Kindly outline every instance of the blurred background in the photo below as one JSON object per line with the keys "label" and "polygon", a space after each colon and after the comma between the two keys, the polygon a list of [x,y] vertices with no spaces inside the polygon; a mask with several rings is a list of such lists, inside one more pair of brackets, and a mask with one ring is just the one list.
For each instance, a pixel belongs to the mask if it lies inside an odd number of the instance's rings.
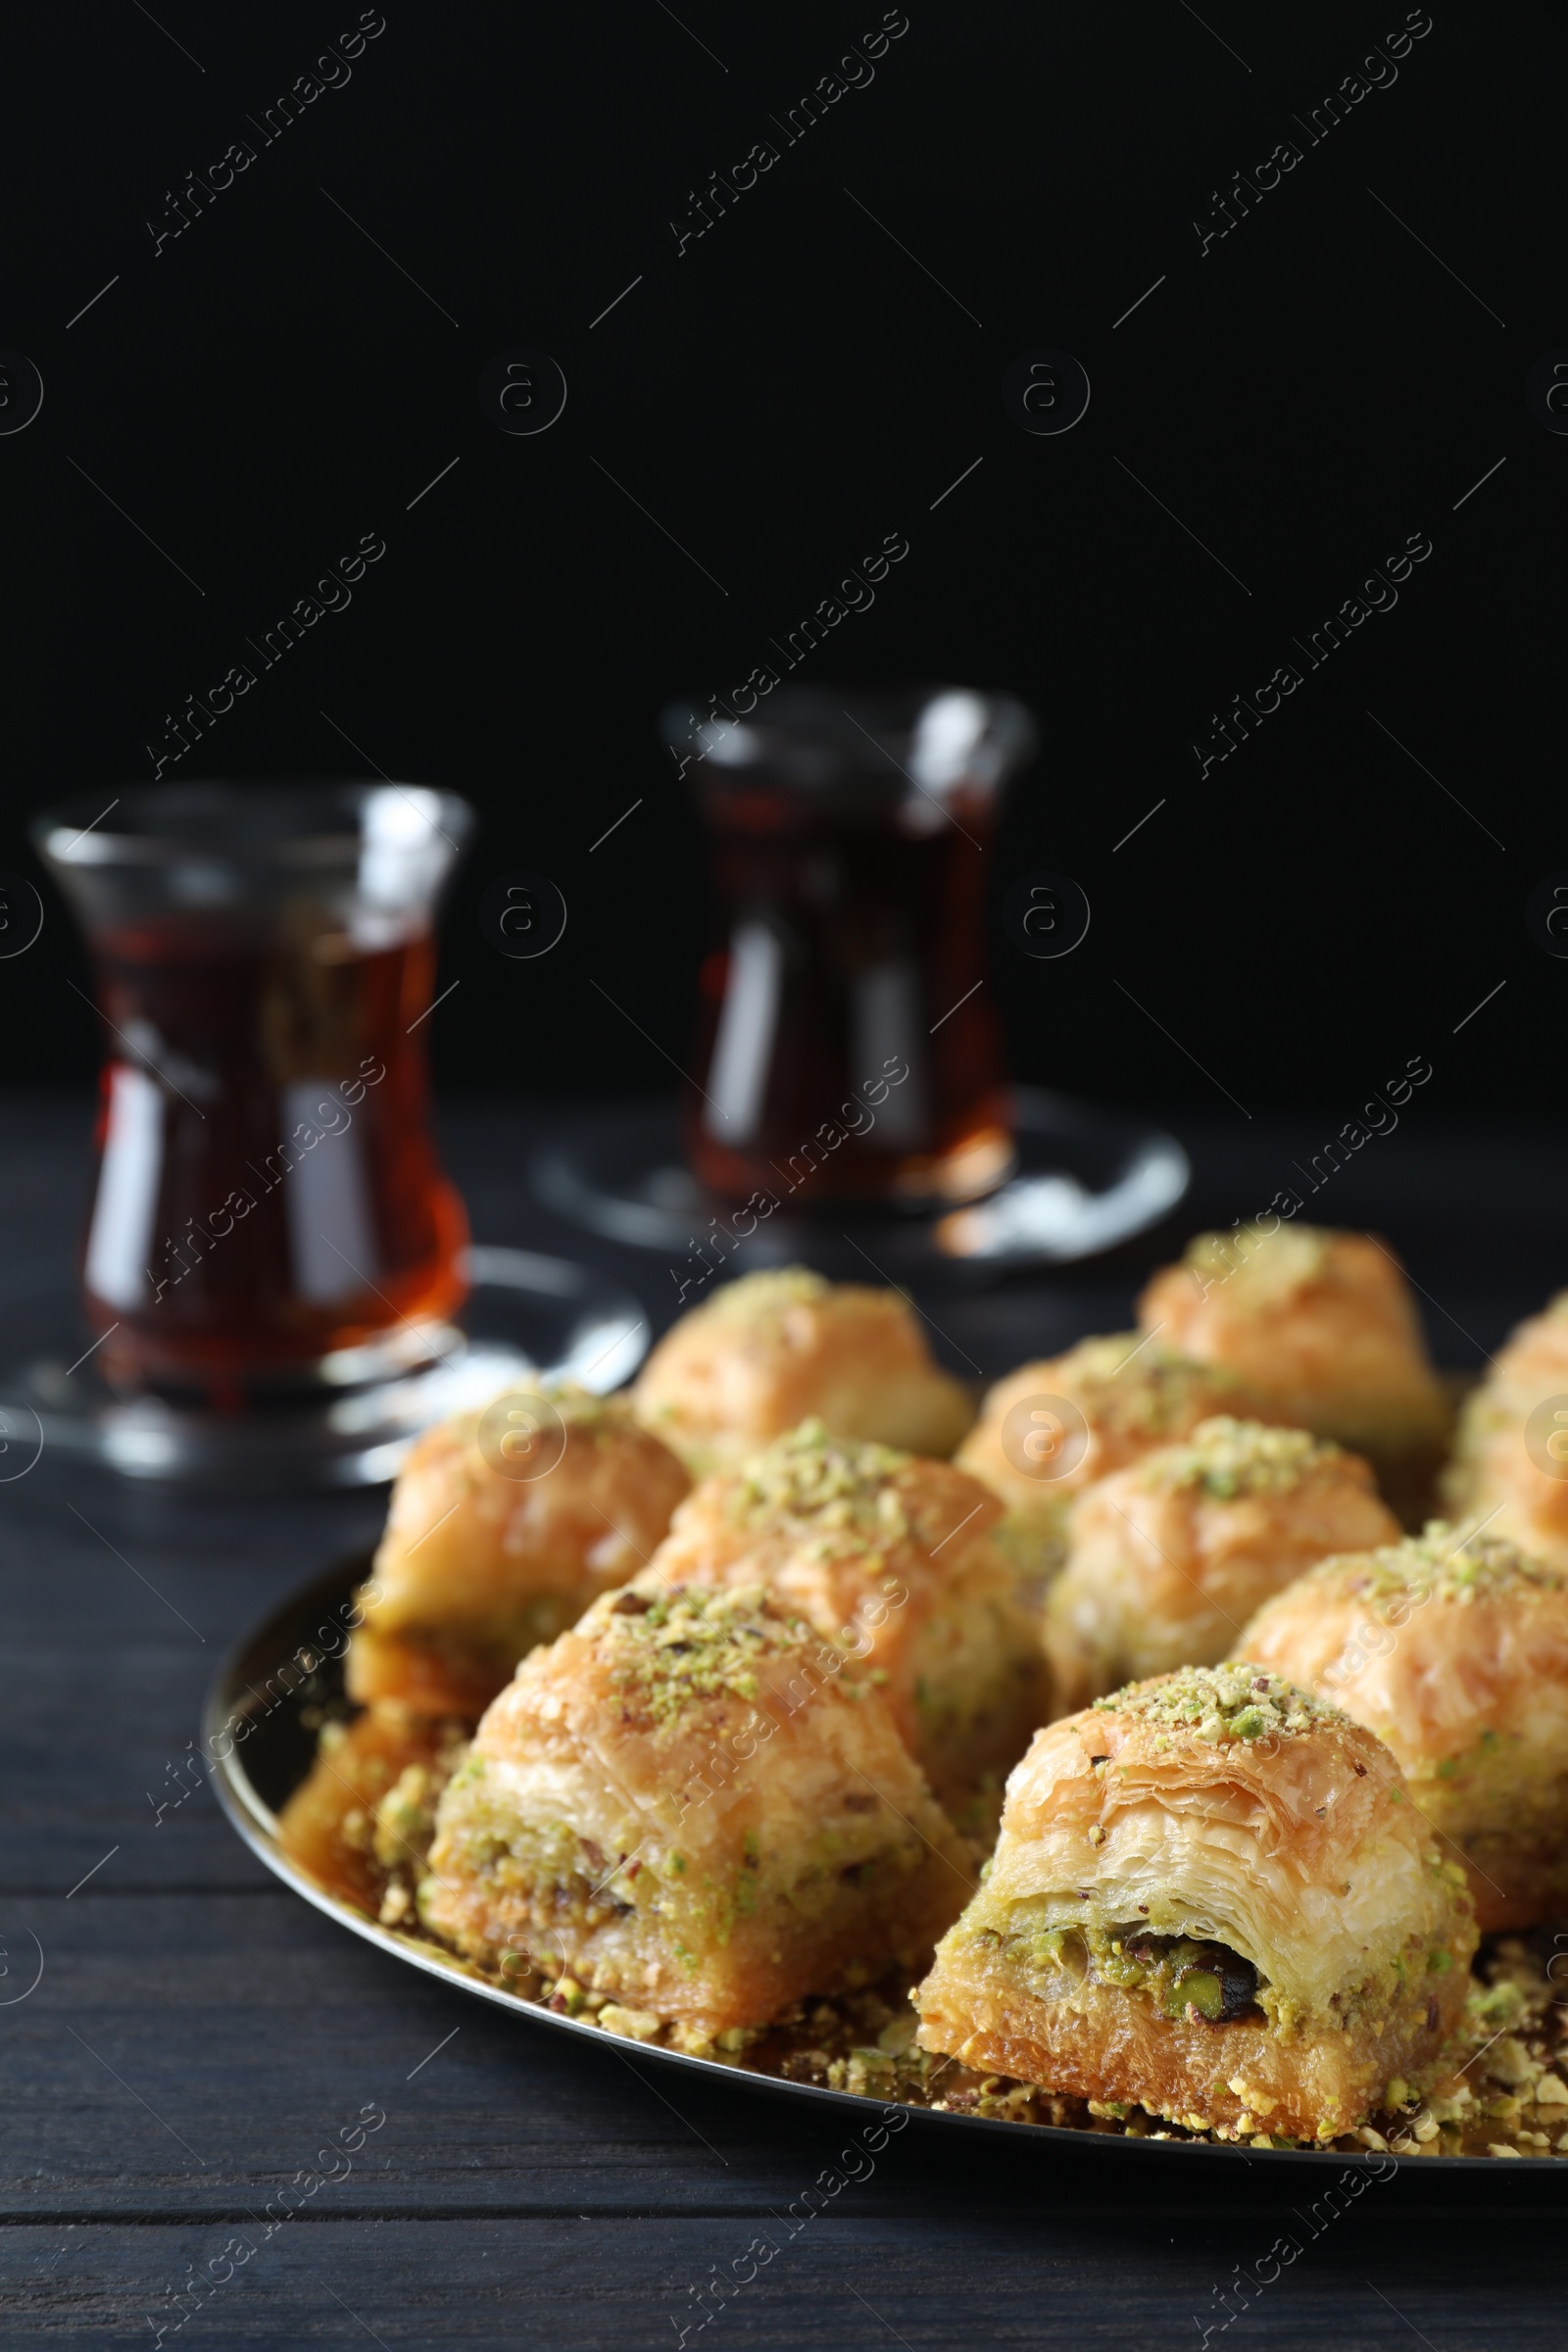
{"label": "blurred background", "polygon": [[[693,0],[593,10],[178,8],[14,21],[0,158],[12,233],[0,343],[42,375],[42,410],[0,445],[11,590],[9,721],[0,866],[40,884],[49,913],[36,947],[0,968],[0,1076],[38,1085],[88,1081],[98,1057],[83,952],[24,838],[28,813],[61,793],[164,779],[394,776],[460,789],[483,816],[446,909],[432,1053],[444,1088],[557,1095],[665,1091],[687,1047],[709,920],[698,822],[655,721],[672,696],[710,712],[892,534],[908,544],[868,606],[834,621],[795,674],[815,683],[913,676],[1010,690],[1038,713],[1042,742],[991,855],[992,974],[1017,1075],[1103,1102],[1243,1121],[1286,1107],[1337,1127],[1414,1055],[1435,1069],[1410,1117],[1559,1116],[1555,1036],[1568,971],[1528,938],[1526,897],[1567,856],[1554,794],[1561,509],[1568,448],[1526,409],[1525,372],[1563,340],[1559,270],[1540,269],[1567,33],[1543,16],[1522,34],[1477,17],[1323,9],[1198,15],[1185,5],[1005,12],[807,8],[740,15]],[[1094,920],[1072,956],[1034,962],[1008,947],[996,912],[1012,879],[1043,866],[1079,881]],[[497,956],[476,920],[486,883],[520,866],[555,880],[571,917],[559,950],[533,962]],[[1074,355],[1093,394],[1070,434],[1024,431],[1001,398],[1008,364],[1043,347]],[[548,432],[504,432],[478,394],[487,364],[526,350],[558,363],[567,399]],[[1298,647],[1416,534],[1433,552],[1316,669]],[[386,554],[267,667],[266,634],[369,535]],[[1291,662],[1303,684],[1221,762],[1215,724]],[[190,718],[237,662],[258,680],[223,715]],[[1380,78],[1313,117],[1381,43]],[[1301,156],[1260,200],[1257,171],[1285,141]],[[758,142],[778,158],[743,187]]]}

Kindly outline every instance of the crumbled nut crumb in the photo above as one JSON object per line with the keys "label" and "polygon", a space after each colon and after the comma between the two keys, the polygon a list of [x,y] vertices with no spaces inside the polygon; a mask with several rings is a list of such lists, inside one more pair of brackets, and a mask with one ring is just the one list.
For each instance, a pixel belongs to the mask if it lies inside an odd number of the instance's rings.
{"label": "crumbled nut crumb", "polygon": [[614,2003],[609,2003],[599,2011],[598,2020],[600,2027],[613,2034],[641,2041],[652,2041],[662,2031],[664,2020],[655,2013],[629,2009]]}

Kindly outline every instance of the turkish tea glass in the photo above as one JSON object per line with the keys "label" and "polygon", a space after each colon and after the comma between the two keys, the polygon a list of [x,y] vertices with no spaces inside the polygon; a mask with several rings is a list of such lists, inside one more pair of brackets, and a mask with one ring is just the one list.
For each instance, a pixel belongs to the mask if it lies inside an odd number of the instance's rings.
{"label": "turkish tea glass", "polygon": [[960,688],[817,689],[784,684],[743,715],[700,718],[677,705],[663,713],[664,739],[696,793],[708,830],[720,931],[704,965],[694,1088],[685,1104],[685,1149],[694,1175],[721,1198],[795,1195],[800,1207],[847,1200],[921,1210],[973,1199],[1003,1183],[1015,1164],[1001,1025],[987,984],[982,926],[986,866],[1002,785],[1035,748],[1031,717],[1014,700]]}
{"label": "turkish tea glass", "polygon": [[231,1412],[295,1390],[365,1383],[424,1362],[465,1292],[466,1210],[439,1165],[430,1130],[425,1037],[435,964],[433,908],[473,821],[467,805],[451,794],[394,783],[367,787],[197,784],[127,792],[105,817],[87,801],[44,812],[32,838],[86,932],[107,1037],[81,1288],[102,1372],[111,1388]]}

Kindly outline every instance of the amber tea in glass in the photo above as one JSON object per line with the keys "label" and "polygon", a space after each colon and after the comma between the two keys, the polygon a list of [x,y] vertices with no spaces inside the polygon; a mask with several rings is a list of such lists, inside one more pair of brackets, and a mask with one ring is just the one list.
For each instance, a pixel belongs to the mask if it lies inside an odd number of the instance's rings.
{"label": "amber tea in glass", "polygon": [[195,1398],[221,1411],[296,1387],[362,1381],[419,1361],[465,1293],[466,1212],[435,1157],[424,1049],[434,971],[433,906],[471,821],[463,801],[419,787],[190,785],[127,793],[102,824],[85,804],[47,812],[33,836],[87,932],[107,1042],[96,1135],[97,1166],[83,1251],[82,1292],[104,1377],[118,1390]]}
{"label": "amber tea in glass", "polygon": [[1033,749],[1032,723],[1016,702],[960,689],[907,689],[877,693],[780,686],[746,716],[698,722],[678,707],[664,713],[664,736],[697,796],[707,825],[721,931],[702,970],[703,1003],[684,1124],[688,1160],[703,1184],[726,1199],[791,1195],[802,1207],[845,1199],[919,1207],[971,1200],[1005,1180],[1014,1163],[1001,1028],[985,983],[982,920],[986,858],[1001,782]]}

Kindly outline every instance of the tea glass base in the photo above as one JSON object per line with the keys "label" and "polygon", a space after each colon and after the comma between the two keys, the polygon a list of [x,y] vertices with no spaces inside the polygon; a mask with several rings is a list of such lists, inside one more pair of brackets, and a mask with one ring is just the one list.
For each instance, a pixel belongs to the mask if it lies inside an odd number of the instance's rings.
{"label": "tea glass base", "polygon": [[[233,1414],[118,1396],[96,1377],[90,1357],[70,1363],[71,1349],[58,1344],[0,1381],[0,1418],[11,1440],[6,1452],[20,1463],[32,1447],[98,1464],[129,1477],[210,1492],[273,1493],[374,1486],[393,1478],[416,1438],[438,1419],[484,1404],[512,1384],[544,1377],[572,1379],[595,1393],[608,1393],[631,1377],[652,1336],[646,1316],[631,1294],[577,1263],[515,1250],[475,1246],[468,1252],[469,1295],[451,1325],[431,1326],[419,1362],[393,1375],[325,1388],[318,1396]],[[47,1320],[65,1339],[77,1319],[74,1299],[62,1296]]]}
{"label": "tea glass base", "polygon": [[1190,1162],[1176,1139],[1137,1118],[1024,1086],[1015,1090],[1016,1171],[996,1190],[967,1207],[920,1207],[812,1199],[808,1184],[740,1239],[737,1204],[709,1193],[683,1164],[676,1111],[666,1104],[617,1108],[612,1120],[539,1153],[531,1168],[535,1192],[552,1210],[606,1238],[668,1255],[678,1276],[693,1275],[696,1289],[719,1266],[741,1273],[800,1261],[837,1279],[975,1283],[1026,1267],[1072,1263],[1100,1255],[1154,1226],[1175,1208],[1191,1182]]}

